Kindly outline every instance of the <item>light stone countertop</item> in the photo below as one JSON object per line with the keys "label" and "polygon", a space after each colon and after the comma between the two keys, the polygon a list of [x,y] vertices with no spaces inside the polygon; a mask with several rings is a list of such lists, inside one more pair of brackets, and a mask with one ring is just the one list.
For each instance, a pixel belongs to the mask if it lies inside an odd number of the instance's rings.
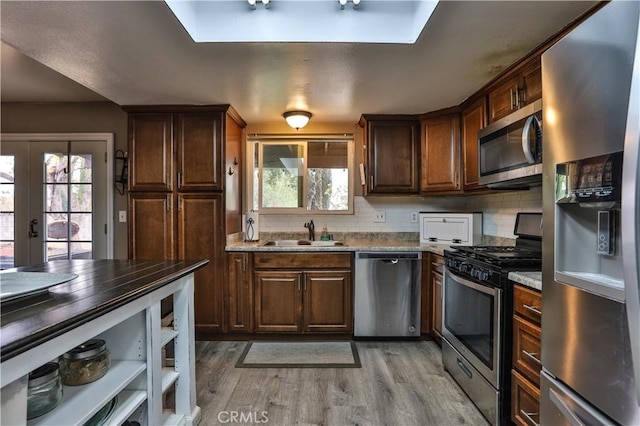
{"label": "light stone countertop", "polygon": [[417,251],[434,253],[440,255],[444,255],[444,251],[451,248],[447,245],[438,245],[434,244],[426,245],[411,241],[397,240],[350,240],[339,240],[345,245],[339,246],[315,246],[311,245],[289,246],[264,246],[268,240],[263,240],[256,242],[229,242],[225,248],[227,252],[289,252],[293,251],[298,252],[357,252],[361,251],[378,252],[413,252]]}
{"label": "light stone countertop", "polygon": [[528,287],[542,291],[542,275],[541,271],[528,271],[526,272],[509,272],[508,279]]}

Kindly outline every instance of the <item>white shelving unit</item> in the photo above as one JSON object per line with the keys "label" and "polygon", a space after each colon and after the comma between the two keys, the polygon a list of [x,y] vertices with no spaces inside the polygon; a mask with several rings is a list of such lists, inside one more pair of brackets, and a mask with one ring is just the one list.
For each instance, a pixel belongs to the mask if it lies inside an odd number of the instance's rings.
{"label": "white shelving unit", "polygon": [[[108,425],[120,425],[133,416],[144,424],[151,426],[166,424],[197,424],[200,419],[200,411],[195,402],[195,348],[193,326],[193,274],[189,274],[102,316],[97,318],[2,363],[2,400],[0,424],[55,425],[82,425],[104,406],[117,396],[116,408],[107,420]],[[104,339],[111,354],[111,365],[106,375],[94,382],[80,386],[63,386],[63,400],[55,409],[43,416],[27,421],[26,416],[27,380],[29,372],[49,361],[56,361],[58,356],[92,338]],[[160,315],[161,300],[169,296],[173,297],[173,327],[162,327]],[[175,367],[162,367],[162,348],[173,340],[175,347]],[[162,408],[162,394],[175,384],[175,409],[171,411]]]}

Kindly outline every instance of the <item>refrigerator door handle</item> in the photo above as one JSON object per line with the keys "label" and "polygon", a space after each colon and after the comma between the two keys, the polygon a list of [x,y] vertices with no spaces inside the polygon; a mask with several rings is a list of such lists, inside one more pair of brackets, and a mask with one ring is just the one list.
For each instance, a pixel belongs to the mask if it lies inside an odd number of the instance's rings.
{"label": "refrigerator door handle", "polygon": [[627,318],[637,398],[640,405],[640,290],[639,286],[640,270],[640,261],[638,257],[639,243],[637,235],[640,230],[640,218],[638,210],[640,206],[640,192],[639,181],[640,177],[638,169],[640,161],[640,31],[638,31],[636,43],[625,133],[622,186],[622,206],[621,211],[622,233],[623,270],[624,278]]}
{"label": "refrigerator door handle", "polygon": [[562,398],[555,390],[551,389],[550,391],[550,399],[556,406],[567,420],[569,421],[572,426],[586,426],[584,422],[581,421],[577,414],[572,411],[568,404],[563,401]]}

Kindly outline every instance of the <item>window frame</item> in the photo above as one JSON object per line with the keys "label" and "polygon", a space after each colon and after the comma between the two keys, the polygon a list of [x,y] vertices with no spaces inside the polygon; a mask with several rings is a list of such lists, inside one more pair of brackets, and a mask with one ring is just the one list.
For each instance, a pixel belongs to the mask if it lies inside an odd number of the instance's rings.
{"label": "window frame", "polygon": [[[264,215],[343,215],[354,214],[355,186],[355,139],[353,134],[284,135],[272,134],[262,135],[256,134],[247,137],[246,146],[246,167],[245,192],[246,196],[245,203],[247,210],[257,210]],[[311,210],[307,208],[307,189],[308,143],[319,143],[322,142],[343,142],[347,144],[348,195],[348,208],[344,210]],[[262,200],[262,149],[258,148],[263,144],[267,145],[284,144],[301,144],[303,148],[303,185],[302,190],[304,194],[303,201],[303,207],[289,208],[261,208]],[[255,171],[254,162],[258,154],[258,178],[259,182],[257,198],[258,208],[254,205],[254,175]]]}

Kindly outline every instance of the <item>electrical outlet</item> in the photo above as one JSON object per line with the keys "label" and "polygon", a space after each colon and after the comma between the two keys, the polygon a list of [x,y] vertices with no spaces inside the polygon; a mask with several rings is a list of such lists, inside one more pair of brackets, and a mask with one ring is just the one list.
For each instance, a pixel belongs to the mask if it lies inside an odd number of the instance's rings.
{"label": "electrical outlet", "polygon": [[119,222],[122,223],[126,223],[127,219],[126,211],[119,211]]}
{"label": "electrical outlet", "polygon": [[379,223],[387,222],[386,221],[386,215],[385,211],[377,211],[375,215],[374,222]]}
{"label": "electrical outlet", "polygon": [[417,223],[418,221],[418,213],[416,212],[412,212],[411,215],[411,222],[413,223]]}

